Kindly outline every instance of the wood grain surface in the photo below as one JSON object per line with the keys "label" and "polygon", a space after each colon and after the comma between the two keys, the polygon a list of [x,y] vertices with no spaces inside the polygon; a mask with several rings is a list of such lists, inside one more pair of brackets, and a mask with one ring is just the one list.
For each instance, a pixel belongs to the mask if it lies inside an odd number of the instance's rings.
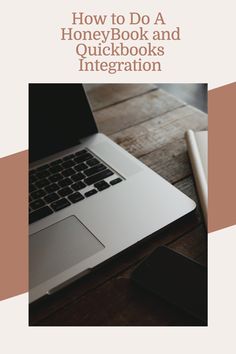
{"label": "wood grain surface", "polygon": [[171,326],[177,326],[202,325],[202,323],[159,298],[138,289],[133,285],[130,279],[132,272],[139,263],[161,245],[165,245],[203,264],[207,265],[207,237],[193,179],[192,172],[186,149],[184,134],[187,129],[202,130],[207,128],[207,115],[163,91],[154,84],[102,84],[85,86],[100,131],[105,134],[197,202],[197,208],[195,212],[175,222],[164,229],[159,231],[98,267],[93,273],[77,281],[54,295],[42,299],[29,306],[29,324],[35,326]]}

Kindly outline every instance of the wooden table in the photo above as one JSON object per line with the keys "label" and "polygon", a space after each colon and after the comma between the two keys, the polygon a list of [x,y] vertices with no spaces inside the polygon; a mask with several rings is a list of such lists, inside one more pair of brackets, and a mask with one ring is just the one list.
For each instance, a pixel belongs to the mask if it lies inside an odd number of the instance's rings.
{"label": "wooden table", "polygon": [[[207,237],[200,208],[198,206],[196,211],[153,235],[102,265],[91,274],[77,281],[54,295],[42,299],[30,306],[30,325],[51,326],[61,325],[86,326],[102,326],[113,325],[117,326],[168,325],[201,325],[200,322],[164,301],[137,288],[130,282],[130,277],[135,267],[147,256],[160,245],[165,245],[204,264],[207,262]],[[186,150],[184,133],[188,128],[199,130],[207,128],[207,115],[163,91],[155,84],[108,84],[106,85],[87,85],[86,89],[100,130],[174,185],[198,203],[191,168]]]}

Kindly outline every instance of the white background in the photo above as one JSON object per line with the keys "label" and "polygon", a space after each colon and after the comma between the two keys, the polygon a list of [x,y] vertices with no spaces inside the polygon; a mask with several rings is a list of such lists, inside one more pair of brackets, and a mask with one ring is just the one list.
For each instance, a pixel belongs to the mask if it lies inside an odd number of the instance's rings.
{"label": "white background", "polygon": [[[177,82],[208,82],[210,89],[235,81],[235,1],[226,0],[217,2],[202,0],[194,1],[180,0],[176,1],[164,0],[156,1],[144,0],[137,2],[122,0],[118,2],[104,1],[77,1],[73,0],[41,1],[9,1],[1,1],[0,15],[1,31],[1,79],[0,84],[1,92],[0,115],[0,156],[6,156],[26,149],[28,142],[28,82]],[[236,347],[234,337],[235,331],[236,305],[235,270],[236,226],[209,235],[209,328],[157,328],[28,328],[28,298],[25,294],[0,302],[1,353],[14,353],[19,352],[32,353],[82,353],[158,352],[162,353],[235,353]],[[81,73],[76,70],[76,57],[72,43],[60,41],[60,27],[69,26],[72,11],[80,11],[96,14],[116,12],[126,14],[130,11],[141,11],[149,16],[161,10],[170,25],[181,27],[182,41],[168,47],[168,55],[165,59],[165,70],[161,73],[122,73],[111,75],[104,73]]]}

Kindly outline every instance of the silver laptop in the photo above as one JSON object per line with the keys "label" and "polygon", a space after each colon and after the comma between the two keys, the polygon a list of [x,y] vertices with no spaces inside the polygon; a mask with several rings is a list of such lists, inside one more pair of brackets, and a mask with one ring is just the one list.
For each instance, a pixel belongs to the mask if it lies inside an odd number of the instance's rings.
{"label": "silver laptop", "polygon": [[99,133],[85,93],[81,84],[29,84],[29,146],[30,150],[29,193],[29,280],[30,284],[29,299],[32,302],[47,294],[52,294],[70,282],[90,272],[98,265],[127,248],[193,210],[196,206],[193,201],[103,134]]}

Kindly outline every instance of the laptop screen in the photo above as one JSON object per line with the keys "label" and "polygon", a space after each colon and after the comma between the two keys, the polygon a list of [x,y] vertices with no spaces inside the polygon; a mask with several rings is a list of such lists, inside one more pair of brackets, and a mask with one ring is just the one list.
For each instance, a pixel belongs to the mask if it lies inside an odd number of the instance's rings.
{"label": "laptop screen", "polygon": [[32,162],[78,144],[80,139],[97,132],[97,128],[83,88],[81,84],[29,84],[29,155],[30,162]]}

